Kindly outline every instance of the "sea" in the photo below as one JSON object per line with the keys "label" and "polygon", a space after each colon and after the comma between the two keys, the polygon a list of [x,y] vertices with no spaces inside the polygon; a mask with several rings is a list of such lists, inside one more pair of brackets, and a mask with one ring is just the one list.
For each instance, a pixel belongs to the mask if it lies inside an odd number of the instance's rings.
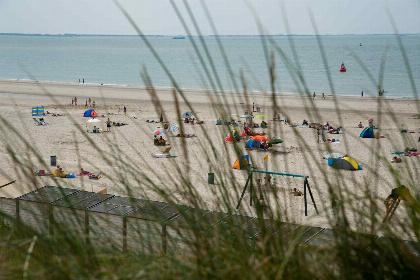
{"label": "sea", "polygon": [[[310,92],[354,96],[360,96],[363,90],[365,96],[378,96],[378,86],[385,91],[384,97],[407,98],[416,97],[412,81],[415,87],[420,86],[420,35],[327,35],[317,38],[316,36],[289,36],[223,36],[219,38],[224,51],[221,51],[216,37],[210,36],[174,39],[170,36],[150,36],[146,38],[162,62],[182,89],[213,89],[219,92],[237,91],[262,92],[271,92],[273,84],[276,93],[301,94]],[[155,87],[171,88],[173,84],[159,61],[140,36],[93,36],[0,35],[0,79],[11,79],[77,83],[84,80],[86,84],[107,84],[131,86],[145,86],[142,74],[147,73]],[[324,65],[322,54],[318,40],[319,38],[328,64]],[[347,72],[338,71],[343,62]],[[398,38],[402,42],[403,48],[398,44]],[[270,75],[270,67],[275,70]],[[275,78],[272,84],[271,76]]]}

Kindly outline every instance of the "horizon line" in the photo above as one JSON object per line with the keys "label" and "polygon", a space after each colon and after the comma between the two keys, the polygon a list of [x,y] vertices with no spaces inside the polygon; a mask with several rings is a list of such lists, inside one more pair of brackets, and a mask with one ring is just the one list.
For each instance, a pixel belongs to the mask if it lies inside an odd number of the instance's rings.
{"label": "horizon line", "polygon": [[[346,33],[344,34],[318,34],[320,35],[312,34],[225,34],[221,35],[207,34],[200,36],[207,37],[244,37],[277,36],[392,36],[401,35],[405,36],[408,35],[420,35],[420,33],[402,33],[398,34],[392,33],[383,33],[361,34],[356,34]],[[89,34],[67,33],[56,34],[50,33],[18,33],[20,32],[13,33],[9,33],[5,32],[0,34],[0,36],[36,36],[46,36],[69,37],[71,36],[75,37],[80,36],[109,36],[132,37],[137,37],[141,35],[136,34]],[[148,34],[143,36],[152,37],[172,37],[177,36],[194,37],[198,37],[201,35],[191,35],[175,34],[171,35],[155,34]]]}

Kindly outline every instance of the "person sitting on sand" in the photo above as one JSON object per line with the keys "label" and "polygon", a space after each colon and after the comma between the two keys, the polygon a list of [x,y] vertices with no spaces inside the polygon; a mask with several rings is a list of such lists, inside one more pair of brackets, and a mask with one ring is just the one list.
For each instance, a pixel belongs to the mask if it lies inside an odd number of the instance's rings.
{"label": "person sitting on sand", "polygon": [[60,169],[61,169],[60,165],[57,165],[57,167],[54,172],[55,174],[52,175],[58,176],[59,172],[60,174]]}
{"label": "person sitting on sand", "polygon": [[60,178],[65,178],[66,176],[66,174],[60,166],[59,171],[57,174],[57,176],[62,177]]}
{"label": "person sitting on sand", "polygon": [[363,125],[361,121],[358,125],[359,128],[363,128]]}
{"label": "person sitting on sand", "polygon": [[216,123],[216,125],[221,125],[222,123],[220,118],[219,118]]}
{"label": "person sitting on sand", "polygon": [[411,156],[411,154],[409,150],[409,148],[405,148],[404,152],[404,156]]}
{"label": "person sitting on sand", "polygon": [[295,187],[291,193],[292,194],[294,194],[294,196],[302,196],[303,194],[299,189],[298,191]]}
{"label": "person sitting on sand", "polygon": [[266,142],[262,142],[260,145],[260,149],[265,150],[266,150],[270,147],[269,146]]}
{"label": "person sitting on sand", "polygon": [[308,121],[305,119],[304,118],[302,125],[309,125]]}
{"label": "person sitting on sand", "polygon": [[157,135],[154,135],[154,144],[155,146],[158,145],[158,141],[159,142],[157,138]]}
{"label": "person sitting on sand", "polygon": [[85,175],[87,175],[91,173],[87,171],[82,168],[81,169],[80,174]]}
{"label": "person sitting on sand", "polygon": [[161,146],[166,145],[166,141],[164,140],[162,136],[161,135],[158,141],[158,145],[163,145]]}
{"label": "person sitting on sand", "polygon": [[391,163],[398,163],[402,162],[401,158],[399,158],[395,156],[394,156],[392,160],[391,159]]}
{"label": "person sitting on sand", "polygon": [[94,125],[93,132],[94,133],[99,133],[100,132],[99,128],[98,128],[95,126]]}
{"label": "person sitting on sand", "polygon": [[184,121],[184,123],[189,123],[189,119],[187,118],[185,118]]}

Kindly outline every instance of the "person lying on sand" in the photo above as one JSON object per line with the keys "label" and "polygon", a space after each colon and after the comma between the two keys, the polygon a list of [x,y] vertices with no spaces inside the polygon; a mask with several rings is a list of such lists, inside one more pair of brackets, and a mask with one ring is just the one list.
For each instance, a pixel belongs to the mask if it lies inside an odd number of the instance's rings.
{"label": "person lying on sand", "polygon": [[404,154],[402,155],[407,156],[411,156],[411,154],[409,150],[409,148],[407,148],[404,150]]}
{"label": "person lying on sand", "polygon": [[328,133],[333,134],[340,134],[340,128],[334,128],[330,127],[332,128],[328,131]]}
{"label": "person lying on sand", "polygon": [[299,189],[298,191],[295,187],[291,193],[292,194],[295,196],[302,196],[303,194]]}
{"label": "person lying on sand", "polygon": [[397,157],[395,155],[391,161],[391,163],[401,163],[402,162],[401,158],[399,158]]}
{"label": "person lying on sand", "polygon": [[198,137],[194,134],[184,134],[184,136],[181,136],[181,134],[177,134],[176,137],[182,137],[189,138]]}

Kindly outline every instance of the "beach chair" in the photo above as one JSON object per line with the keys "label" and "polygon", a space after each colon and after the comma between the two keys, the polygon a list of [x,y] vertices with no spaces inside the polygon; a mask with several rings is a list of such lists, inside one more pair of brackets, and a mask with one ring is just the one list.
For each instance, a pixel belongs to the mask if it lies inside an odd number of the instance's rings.
{"label": "beach chair", "polygon": [[166,154],[170,154],[169,153],[171,149],[171,147],[166,147],[166,149],[159,149],[159,152]]}

